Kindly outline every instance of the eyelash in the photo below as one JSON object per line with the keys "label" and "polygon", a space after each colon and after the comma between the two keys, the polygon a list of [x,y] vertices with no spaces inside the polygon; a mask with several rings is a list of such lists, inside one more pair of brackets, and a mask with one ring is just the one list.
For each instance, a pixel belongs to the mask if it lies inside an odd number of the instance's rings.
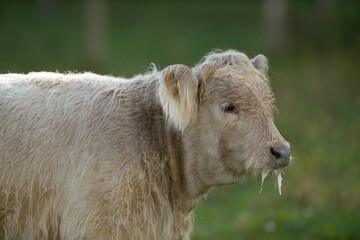
{"label": "eyelash", "polygon": [[220,106],[220,110],[226,112],[232,113],[236,111],[234,110],[236,110],[234,105],[228,102],[224,102],[226,103],[222,103]]}

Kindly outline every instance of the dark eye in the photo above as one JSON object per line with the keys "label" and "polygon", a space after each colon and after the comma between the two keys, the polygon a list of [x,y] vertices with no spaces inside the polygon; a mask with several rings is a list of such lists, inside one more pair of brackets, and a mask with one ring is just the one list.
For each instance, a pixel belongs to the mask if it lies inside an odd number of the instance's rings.
{"label": "dark eye", "polygon": [[225,103],[221,103],[220,106],[220,110],[225,112],[229,112],[231,113],[236,111],[234,110],[236,110],[234,105],[228,102],[223,102]]}

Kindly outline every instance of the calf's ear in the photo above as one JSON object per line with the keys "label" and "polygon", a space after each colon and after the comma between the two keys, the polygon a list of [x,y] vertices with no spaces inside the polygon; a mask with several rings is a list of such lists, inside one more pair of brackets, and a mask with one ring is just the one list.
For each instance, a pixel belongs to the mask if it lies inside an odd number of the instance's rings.
{"label": "calf's ear", "polygon": [[199,100],[198,98],[199,80],[191,69],[185,65],[177,64],[166,67],[161,73],[161,82],[159,88],[159,97],[163,110],[170,125],[182,131],[190,124],[194,122],[196,118]]}
{"label": "calf's ear", "polygon": [[266,57],[264,55],[260,54],[255,57],[256,58],[251,59],[251,62],[254,67],[262,73],[262,74],[267,75],[268,69],[268,61]]}

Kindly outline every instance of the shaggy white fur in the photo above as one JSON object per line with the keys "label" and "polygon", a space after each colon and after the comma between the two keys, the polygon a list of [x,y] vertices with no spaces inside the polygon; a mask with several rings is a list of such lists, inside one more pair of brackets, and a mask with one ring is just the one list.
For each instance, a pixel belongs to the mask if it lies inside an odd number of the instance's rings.
{"label": "shaggy white fur", "polygon": [[[265,72],[267,65],[265,56],[257,58],[253,65],[245,55],[236,51],[229,51],[210,54],[193,69],[183,65],[172,65],[159,72],[154,68],[152,72],[129,79],[125,79],[86,73],[71,73],[65,74],[44,72],[24,74],[0,74],[0,239],[188,239],[191,225],[191,212],[211,186],[238,182],[243,175],[251,171],[260,172],[265,169],[274,170],[276,164],[269,151],[270,146],[286,143],[277,130],[272,120],[273,96]],[[224,102],[231,102],[238,111],[228,112],[219,107]]]}

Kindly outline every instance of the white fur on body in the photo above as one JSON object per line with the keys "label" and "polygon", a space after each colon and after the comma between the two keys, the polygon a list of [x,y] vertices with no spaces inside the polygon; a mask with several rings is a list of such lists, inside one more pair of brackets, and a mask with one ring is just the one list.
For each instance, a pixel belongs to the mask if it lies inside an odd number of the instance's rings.
{"label": "white fur on body", "polygon": [[166,156],[161,154],[168,152],[166,145],[166,136],[155,136],[166,134],[163,115],[156,96],[158,80],[156,73],[145,77],[139,76],[132,80],[126,80],[87,73],[81,74],[31,73],[26,75],[8,74],[0,76],[0,164],[0,239],[57,239],[164,239],[185,238],[187,231],[175,233],[172,208],[169,199],[169,178],[166,174],[167,168]]}
{"label": "white fur on body", "polygon": [[[155,71],[129,79],[124,79],[87,73],[80,74],[38,73],[0,75],[0,239],[188,239],[191,225],[191,212],[211,186],[238,182],[245,173],[274,169],[275,164],[268,147],[285,141],[278,132],[272,120],[273,96],[264,71],[267,67],[266,58],[262,56],[255,59],[253,65],[245,55],[236,51],[209,54],[199,65],[192,69],[182,65],[169,66],[161,72]],[[225,101],[232,101],[242,114],[222,112],[218,106]]]}

